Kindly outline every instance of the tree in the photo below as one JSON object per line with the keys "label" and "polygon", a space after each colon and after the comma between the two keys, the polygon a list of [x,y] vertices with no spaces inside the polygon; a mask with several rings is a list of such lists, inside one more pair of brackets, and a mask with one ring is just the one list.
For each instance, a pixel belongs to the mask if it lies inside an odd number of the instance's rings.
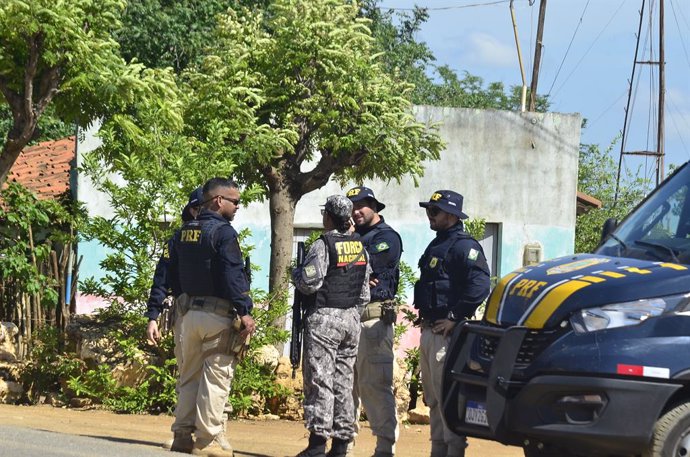
{"label": "tree", "polygon": [[12,123],[0,154],[0,184],[5,181],[10,169],[25,146],[37,136],[37,124],[51,104],[55,109],[56,116],[63,121],[84,125],[96,118],[123,111],[134,100],[173,98],[174,82],[167,72],[147,70],[140,64],[127,65],[120,56],[117,44],[110,35],[120,27],[119,17],[124,7],[124,0],[72,0],[67,2],[52,0],[4,0],[0,7],[0,93],[12,111]]}
{"label": "tree", "polygon": [[[417,6],[410,12],[381,11],[378,5],[381,0],[364,0],[362,4],[362,15],[370,19],[372,32],[376,40],[376,47],[384,53],[381,58],[382,66],[392,77],[415,85],[410,99],[414,104],[487,109],[520,110],[521,104],[521,86],[512,86],[506,90],[503,82],[493,82],[486,85],[482,78],[465,71],[461,77],[447,65],[436,65],[434,55],[425,43],[417,41],[416,37],[422,26],[428,19],[428,10]],[[537,111],[544,112],[548,109],[548,99],[540,95],[537,99]]]}
{"label": "tree", "polygon": [[598,145],[581,145],[578,172],[578,190],[599,199],[602,203],[602,207],[598,209],[592,209],[585,213],[577,216],[575,235],[575,252],[591,252],[598,246],[604,221],[609,218],[613,218],[619,221],[629,213],[644,197],[651,189],[651,184],[649,180],[637,177],[628,169],[623,170],[622,179],[617,203],[615,199],[617,165],[611,157],[611,151],[616,142],[615,140],[607,149],[601,150]]}
{"label": "tree", "polygon": [[[220,20],[215,43],[202,66],[187,73],[186,77],[196,100],[190,124],[203,140],[210,125],[214,133],[223,132],[223,143],[241,145],[235,156],[238,167],[236,176],[244,182],[260,185],[266,190],[270,203],[272,242],[269,282],[272,292],[286,286],[285,273],[291,258],[295,206],[302,196],[325,185],[331,177],[341,181],[370,179],[376,177],[399,181],[403,175],[422,176],[422,161],[438,158],[442,143],[435,129],[417,122],[412,113],[409,98],[413,86],[390,78],[380,63],[367,20],[359,16],[356,6],[339,0],[277,0],[269,5],[265,12],[245,9],[230,11]],[[238,121],[227,116],[227,107],[235,97],[241,97],[251,109],[252,129],[238,128]],[[237,73],[224,71],[228,66],[241,67],[246,83],[254,81],[252,87],[236,85]],[[257,137],[263,137],[263,147],[257,147]]]}

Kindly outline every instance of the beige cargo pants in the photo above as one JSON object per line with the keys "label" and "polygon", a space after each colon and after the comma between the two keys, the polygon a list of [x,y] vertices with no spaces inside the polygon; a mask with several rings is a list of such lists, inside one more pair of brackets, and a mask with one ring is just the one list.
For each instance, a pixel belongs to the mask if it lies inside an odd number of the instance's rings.
{"label": "beige cargo pants", "polygon": [[430,409],[430,428],[432,447],[431,457],[455,457],[464,456],[464,450],[466,446],[466,438],[456,434],[447,427],[443,419],[441,410],[442,404],[442,390],[443,368],[448,345],[451,337],[445,337],[441,334],[433,333],[431,327],[424,326],[421,333],[420,344],[420,363],[424,401]]}
{"label": "beige cargo pants", "polygon": [[220,343],[220,333],[232,326],[232,319],[214,313],[192,309],[186,313],[180,326],[179,340],[180,348],[179,354],[184,362],[179,365],[180,372],[178,384],[178,401],[175,411],[175,420],[171,428],[173,432],[194,432],[197,439],[211,439],[221,432],[223,425],[223,411],[229,392],[236,360],[233,355],[215,353],[203,357],[205,353]]}
{"label": "beige cargo pants", "polygon": [[395,446],[399,433],[397,413],[393,388],[393,366],[394,362],[393,341],[394,332],[392,324],[385,324],[378,317],[361,323],[361,331],[356,366],[355,382],[353,395],[358,418],[361,405],[363,406],[373,433],[377,438],[376,451],[394,454]]}

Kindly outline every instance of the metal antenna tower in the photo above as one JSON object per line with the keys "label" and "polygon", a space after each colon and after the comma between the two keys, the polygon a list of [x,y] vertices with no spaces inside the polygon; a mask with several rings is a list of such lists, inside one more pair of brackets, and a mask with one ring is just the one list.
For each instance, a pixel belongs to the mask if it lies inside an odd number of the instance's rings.
{"label": "metal antenna tower", "polygon": [[[658,60],[638,61],[641,36],[646,0],[642,0],[633,67],[631,76],[629,80],[629,87],[622,134],[614,204],[618,201],[620,186],[621,173],[624,155],[643,156],[651,156],[656,157],[656,182],[657,186],[664,178],[664,119],[665,85],[664,28],[664,0],[659,0],[659,45]],[[629,130],[631,102],[633,95],[633,86],[635,82],[637,65],[655,65],[659,67],[658,74],[658,112],[657,137],[657,147],[655,151],[646,150],[636,151],[626,151],[626,142]],[[650,15],[652,14],[650,7]]]}

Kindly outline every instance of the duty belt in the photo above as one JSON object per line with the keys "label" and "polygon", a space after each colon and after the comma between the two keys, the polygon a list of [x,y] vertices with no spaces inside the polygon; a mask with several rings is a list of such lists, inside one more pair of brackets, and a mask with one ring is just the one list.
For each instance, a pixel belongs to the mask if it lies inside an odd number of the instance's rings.
{"label": "duty belt", "polygon": [[378,301],[367,304],[360,317],[360,322],[365,322],[374,319],[380,319],[385,324],[392,324],[396,321],[398,310],[398,306],[393,300],[388,300],[384,301]]}
{"label": "duty belt", "polygon": [[189,309],[199,310],[216,314],[225,317],[235,318],[237,315],[236,311],[229,300],[211,296],[191,296],[189,299]]}

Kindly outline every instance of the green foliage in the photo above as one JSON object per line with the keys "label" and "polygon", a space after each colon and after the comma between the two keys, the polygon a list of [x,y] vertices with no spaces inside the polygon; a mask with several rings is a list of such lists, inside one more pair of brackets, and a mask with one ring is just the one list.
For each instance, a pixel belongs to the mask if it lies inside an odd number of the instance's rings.
{"label": "green foliage", "polygon": [[[149,70],[139,63],[128,64],[120,57],[118,45],[111,36],[120,26],[120,17],[125,5],[124,0],[72,0],[68,2],[49,0],[5,0],[0,7],[0,89],[5,101],[11,108],[14,120],[2,153],[0,177],[4,177],[19,152],[35,135],[36,124],[49,106],[53,106],[55,117],[67,123],[76,123],[83,126],[98,118],[103,119],[105,127],[113,124],[120,129],[137,130],[137,125],[129,114],[134,106],[146,106],[149,112],[165,120],[175,117],[176,93],[171,72],[163,70]],[[25,94],[26,87],[34,90]]]}
{"label": "green foliage", "polygon": [[[506,89],[502,82],[493,82],[486,85],[483,79],[467,72],[461,77],[447,65],[434,65],[435,58],[425,42],[416,41],[422,26],[428,19],[428,10],[417,6],[411,11],[402,12],[391,10],[384,12],[378,7],[380,0],[365,0],[362,4],[362,14],[371,20],[372,33],[376,40],[377,48],[384,53],[381,57],[382,63],[387,72],[394,77],[414,85],[411,100],[414,104],[425,105],[490,109],[519,110],[521,106],[521,86],[512,86]],[[538,96],[536,110],[542,112],[548,110],[548,101],[546,97]]]}
{"label": "green foliage", "polygon": [[651,188],[651,183],[647,180],[636,177],[631,171],[626,168],[622,171],[618,201],[615,205],[617,165],[611,156],[611,150],[615,144],[615,140],[606,150],[601,150],[598,145],[581,145],[578,174],[578,190],[596,198],[602,202],[602,209],[591,209],[585,213],[577,216],[575,236],[575,252],[592,252],[598,245],[600,240],[602,227],[606,219],[613,218],[619,221],[629,213],[644,197]]}
{"label": "green foliage", "polygon": [[21,380],[28,397],[32,401],[38,401],[40,394],[60,392],[62,387],[61,380],[77,375],[85,368],[85,364],[75,356],[66,354],[62,350],[63,344],[63,336],[58,328],[48,326],[43,326],[33,336],[33,342],[27,364],[21,373]]}
{"label": "green foliage", "polygon": [[69,233],[69,226],[78,228],[83,218],[83,214],[79,207],[69,201],[41,200],[17,183],[9,183],[7,187],[0,192],[0,198],[4,203],[0,208],[0,253],[0,279],[12,280],[18,288],[29,294],[41,293],[44,306],[53,306],[57,304],[59,287],[53,277],[42,272],[37,266],[48,261],[52,248],[74,240]]}
{"label": "green foliage", "polygon": [[127,60],[137,59],[149,67],[171,67],[178,74],[191,63],[197,63],[206,47],[211,44],[216,15],[224,11],[236,2],[229,0],[140,0],[129,2],[122,16],[123,28],[114,35],[120,44],[123,57]]}
{"label": "green foliage", "polygon": [[[45,141],[61,139],[75,134],[75,126],[61,121],[55,114],[55,110],[53,106],[49,106],[44,114],[40,119],[34,136],[35,140],[29,142],[29,145]],[[2,103],[2,98],[0,98],[0,150],[4,146],[5,140],[13,124],[12,114],[8,105]]]}
{"label": "green foliage", "polygon": [[[271,324],[279,318],[286,315],[290,308],[285,291],[270,297],[264,292],[259,290],[252,290],[253,300],[261,305],[256,305],[252,312],[257,329],[250,342],[250,348],[246,357],[238,364],[236,368],[229,400],[232,406],[234,415],[241,415],[246,413],[259,414],[267,411],[257,410],[257,404],[264,404],[265,400],[276,397],[285,397],[291,393],[275,383],[275,376],[271,368],[261,365],[256,358],[257,350],[264,346],[280,346],[289,340],[290,333]],[[263,401],[256,402],[257,397]]]}
{"label": "green foliage", "polygon": [[464,228],[465,231],[476,240],[481,240],[484,238],[485,234],[486,220],[482,218],[483,219],[468,219],[463,222]]}

